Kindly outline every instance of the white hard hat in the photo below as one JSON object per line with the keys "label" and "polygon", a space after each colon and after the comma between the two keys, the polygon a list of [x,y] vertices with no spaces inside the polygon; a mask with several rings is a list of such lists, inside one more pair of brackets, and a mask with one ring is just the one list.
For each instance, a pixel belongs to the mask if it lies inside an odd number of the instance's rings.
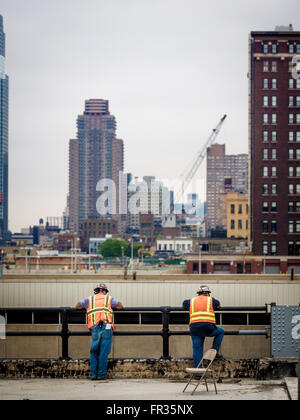
{"label": "white hard hat", "polygon": [[201,285],[198,290],[197,292],[198,294],[203,293],[211,293],[211,291],[208,286],[204,285]]}
{"label": "white hard hat", "polygon": [[107,292],[109,291],[106,285],[107,284],[101,283],[99,285],[98,283],[94,289],[94,291],[99,290],[99,289],[102,290],[106,290]]}

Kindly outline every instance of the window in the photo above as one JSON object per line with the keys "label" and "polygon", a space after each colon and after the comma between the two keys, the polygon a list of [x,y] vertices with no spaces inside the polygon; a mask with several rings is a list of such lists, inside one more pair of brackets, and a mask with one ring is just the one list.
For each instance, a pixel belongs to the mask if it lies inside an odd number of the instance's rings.
{"label": "window", "polygon": [[288,212],[293,212],[294,210],[294,202],[289,202],[288,205]]}
{"label": "window", "polygon": [[263,194],[268,194],[268,184],[263,184]]}
{"label": "window", "polygon": [[300,105],[300,96],[297,96],[296,99],[296,106],[299,107]]}
{"label": "window", "polygon": [[269,62],[268,61],[264,61],[263,64],[263,72],[269,72]]}
{"label": "window", "polygon": [[263,141],[266,142],[268,141],[268,131],[264,131],[263,134]]}
{"label": "window", "polygon": [[268,225],[269,225],[268,221],[264,220],[262,226],[262,232],[264,233],[268,233],[269,229]]}
{"label": "window", "polygon": [[276,255],[277,253],[277,243],[274,241],[272,241],[271,244],[271,255]]}
{"label": "window", "polygon": [[264,78],[266,79],[263,79],[263,87],[264,89],[268,89],[268,79]]}
{"label": "window", "polygon": [[267,107],[268,105],[268,96],[264,96],[263,99],[263,106]]}
{"label": "window", "polygon": [[300,168],[298,165],[296,168],[296,177],[300,177]]}
{"label": "window", "polygon": [[231,220],[231,229],[235,229],[235,220]]}
{"label": "window", "polygon": [[294,114],[291,114],[290,112],[289,117],[289,124],[293,124],[294,122]]}
{"label": "window", "polygon": [[241,230],[242,228],[242,220],[238,220],[238,229]]}
{"label": "window", "polygon": [[266,160],[268,159],[268,149],[263,149],[263,159]]}
{"label": "window", "polygon": [[277,96],[272,96],[272,106],[277,106]]}
{"label": "window", "polygon": [[295,210],[298,214],[300,211],[300,201],[299,201],[297,202],[296,203],[296,208]]}
{"label": "window", "polygon": [[242,204],[239,204],[238,207],[238,214],[242,214]]}
{"label": "window", "polygon": [[296,134],[296,142],[300,142],[300,131],[297,131]]}
{"label": "window", "polygon": [[277,212],[277,202],[272,202],[271,205],[271,212]]}
{"label": "window", "polygon": [[296,53],[299,54],[300,54],[300,44],[297,44],[296,47]]}
{"label": "window", "polygon": [[296,233],[300,233],[300,221],[297,220],[296,223]]}
{"label": "window", "polygon": [[268,203],[269,202],[263,202],[262,209],[263,212],[268,212],[268,206],[269,208]]}
{"label": "window", "polygon": [[277,142],[277,132],[276,131],[272,131],[272,142]]}
{"label": "window", "polygon": [[300,114],[296,114],[296,124],[300,124]]}
{"label": "window", "polygon": [[294,140],[294,132],[290,131],[289,134],[289,142],[293,142]]}
{"label": "window", "polygon": [[271,71],[273,72],[277,72],[277,61],[272,61],[271,66]]}
{"label": "window", "polygon": [[300,184],[297,184],[296,187],[296,194],[299,195],[300,193]]}
{"label": "window", "polygon": [[263,168],[263,175],[264,177],[268,177],[268,168],[269,167],[265,166]]}
{"label": "window", "polygon": [[271,223],[271,232],[273,233],[277,233],[277,221],[272,220]]}
{"label": "window", "polygon": [[296,88],[299,89],[300,89],[300,79],[297,79],[296,82]]}
{"label": "window", "polygon": [[271,171],[272,177],[276,177],[277,175],[277,167],[274,167],[274,165],[271,169]]}
{"label": "window", "polygon": [[289,159],[294,159],[294,149],[289,149]]}
{"label": "window", "polygon": [[288,224],[288,231],[289,233],[293,233],[294,231],[294,221],[289,221]]}
{"label": "window", "polygon": [[266,54],[268,53],[268,44],[263,44],[263,53]]}
{"label": "window", "polygon": [[300,149],[296,149],[296,159],[299,160],[300,158]]}
{"label": "window", "polygon": [[277,80],[278,79],[274,78],[272,80],[272,89],[277,89]]}
{"label": "window", "polygon": [[263,241],[263,255],[268,255],[268,243],[267,241]]}
{"label": "window", "polygon": [[231,214],[234,214],[235,212],[235,205],[233,204],[231,204],[230,209]]}
{"label": "window", "polygon": [[293,241],[289,241],[288,244],[288,255],[294,255],[294,243]]}
{"label": "window", "polygon": [[277,44],[272,44],[272,53],[275,54],[277,53]]}
{"label": "window", "polygon": [[277,184],[272,184],[271,189],[271,193],[273,194],[277,194]]}
{"label": "window", "polygon": [[298,257],[300,254],[300,241],[298,241],[297,240],[295,249],[295,253]]}
{"label": "window", "polygon": [[293,89],[294,87],[294,79],[289,79],[289,89]]}
{"label": "window", "polygon": [[268,114],[264,113],[266,114],[263,114],[263,122],[264,124],[268,124]]}
{"label": "window", "polygon": [[289,106],[294,106],[294,97],[293,96],[289,96]]}
{"label": "window", "polygon": [[277,114],[272,114],[272,124],[276,124],[277,122]]}
{"label": "window", "polygon": [[289,194],[294,194],[294,184],[289,184]]}
{"label": "window", "polygon": [[277,149],[272,149],[271,153],[272,159],[277,159]]}
{"label": "window", "polygon": [[289,167],[289,177],[293,177],[294,175],[294,167]]}
{"label": "window", "polygon": [[294,45],[293,44],[289,44],[289,53],[292,54],[294,53]]}

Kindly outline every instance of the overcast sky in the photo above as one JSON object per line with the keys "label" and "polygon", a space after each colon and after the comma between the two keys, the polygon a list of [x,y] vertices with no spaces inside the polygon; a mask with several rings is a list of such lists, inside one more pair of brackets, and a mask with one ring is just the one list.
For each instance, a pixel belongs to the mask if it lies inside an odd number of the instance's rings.
{"label": "overcast sky", "polygon": [[[293,24],[295,30],[299,30],[296,19],[300,17],[300,2],[296,0],[214,0],[59,0],[1,0],[0,12],[3,16],[6,36],[6,70],[10,80],[9,171],[9,227],[14,232],[30,225],[37,224],[40,217],[60,216],[65,208],[68,189],[68,140],[76,136],[76,117],[83,112],[85,99],[94,98],[109,99],[110,111],[117,119],[117,136],[125,141],[125,171],[132,172],[135,176],[154,175],[159,178],[172,180],[179,177],[205,143],[212,130],[224,114],[229,115],[217,141],[226,144],[226,154],[248,153],[248,38],[250,30],[274,30],[275,26]],[[203,179],[206,165],[204,161],[197,176]]]}

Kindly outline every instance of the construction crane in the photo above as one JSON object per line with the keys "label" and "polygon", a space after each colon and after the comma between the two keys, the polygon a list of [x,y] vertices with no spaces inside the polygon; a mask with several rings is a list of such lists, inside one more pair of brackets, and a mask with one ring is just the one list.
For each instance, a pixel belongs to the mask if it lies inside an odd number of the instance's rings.
{"label": "construction crane", "polygon": [[178,203],[180,198],[183,200],[184,193],[200,166],[202,162],[206,155],[207,149],[209,147],[213,144],[217,137],[225,120],[227,116],[226,113],[221,119],[216,127],[212,131],[211,135],[210,135],[202,149],[197,155],[195,159],[184,178],[182,182],[180,191],[176,195],[175,202]]}

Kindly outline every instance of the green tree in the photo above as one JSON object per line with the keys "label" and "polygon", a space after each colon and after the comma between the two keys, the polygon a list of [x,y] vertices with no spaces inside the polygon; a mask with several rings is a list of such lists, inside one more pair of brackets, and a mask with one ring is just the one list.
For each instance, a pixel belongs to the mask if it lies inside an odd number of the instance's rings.
{"label": "green tree", "polygon": [[[127,243],[126,241],[114,238],[110,239],[107,239],[103,244],[99,245],[99,251],[102,255],[104,258],[113,257],[120,257],[123,255],[127,257],[131,257],[131,244]],[[138,251],[141,247],[141,245],[139,244],[134,244],[133,247],[133,256],[135,259],[138,255]],[[123,254],[122,251],[122,247],[123,249]]]}
{"label": "green tree", "polygon": [[123,255],[126,256],[128,255],[128,250],[129,246],[127,242],[118,239],[112,238],[113,239],[108,239],[98,247],[100,252],[105,258],[110,257],[121,257],[122,255],[122,247],[123,249]]}

